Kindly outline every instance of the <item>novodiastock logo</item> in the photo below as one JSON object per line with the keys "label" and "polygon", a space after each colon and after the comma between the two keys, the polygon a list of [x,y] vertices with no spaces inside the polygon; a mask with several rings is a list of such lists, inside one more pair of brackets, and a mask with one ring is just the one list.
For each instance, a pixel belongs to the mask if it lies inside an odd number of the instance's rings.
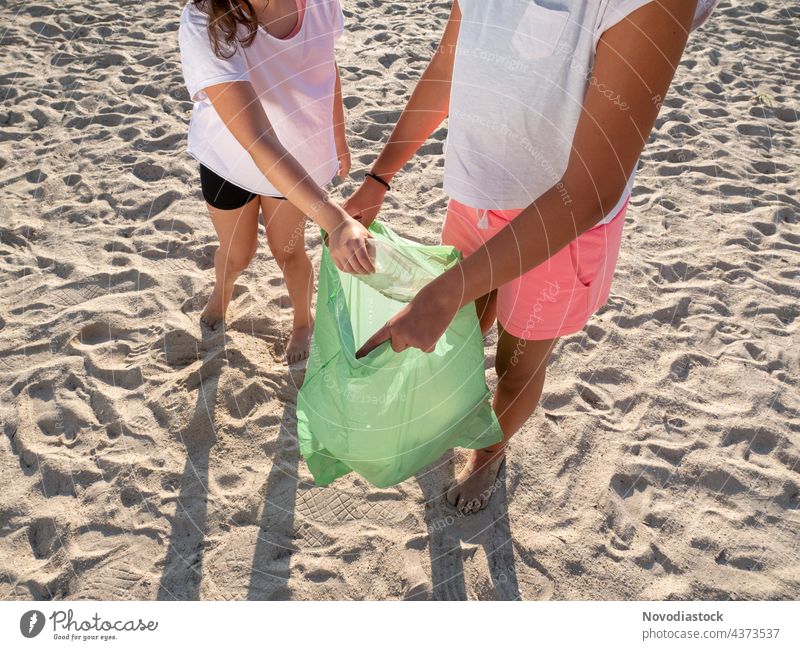
{"label": "novodiastock logo", "polygon": [[43,613],[37,610],[31,610],[24,613],[20,620],[20,632],[27,638],[34,638],[43,630],[45,622],[45,618]]}

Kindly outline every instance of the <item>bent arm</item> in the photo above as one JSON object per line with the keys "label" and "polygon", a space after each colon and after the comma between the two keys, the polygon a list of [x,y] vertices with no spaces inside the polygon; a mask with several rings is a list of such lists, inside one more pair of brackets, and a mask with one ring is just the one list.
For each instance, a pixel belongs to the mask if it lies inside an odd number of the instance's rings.
{"label": "bent arm", "polygon": [[328,196],[313,180],[306,171],[279,141],[250,82],[246,81],[224,82],[203,89],[222,120],[238,142],[242,145],[271,184],[304,213],[326,231],[331,232],[348,219],[346,213],[331,201]]}
{"label": "bent arm", "polygon": [[[597,49],[595,66],[575,133],[567,170],[559,182],[530,205],[483,247],[429,285],[439,296],[448,295],[460,297],[460,307],[531,270],[601,220],[618,202],[649,135],[684,49],[696,4],[696,0],[660,0],[643,6],[603,34]],[[624,104],[610,100],[604,92],[611,88]]]}
{"label": "bent arm", "polygon": [[388,181],[398,172],[448,115],[451,82],[461,15],[457,0],[455,0],[448,21],[438,48],[416,86],[387,143],[371,168],[373,173]]}

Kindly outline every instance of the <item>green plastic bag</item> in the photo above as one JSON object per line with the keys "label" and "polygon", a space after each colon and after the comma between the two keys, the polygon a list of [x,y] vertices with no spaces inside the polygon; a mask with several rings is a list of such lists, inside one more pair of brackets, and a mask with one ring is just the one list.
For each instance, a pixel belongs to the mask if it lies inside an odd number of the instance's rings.
{"label": "green plastic bag", "polygon": [[[298,395],[297,413],[300,448],[317,485],[326,485],[353,470],[379,488],[394,485],[417,473],[452,447],[480,448],[497,442],[503,437],[490,403],[490,394],[485,382],[483,340],[474,307],[470,304],[461,309],[431,354],[412,348],[396,354],[387,341],[362,359],[355,359],[355,351],[405,304],[382,294],[357,276],[339,272],[324,247],[320,273],[315,327],[304,383]],[[385,226],[374,221],[370,229],[379,247],[401,266],[403,282],[410,286],[423,284],[420,274],[438,275],[461,259],[457,250],[448,246],[424,246],[402,239]],[[367,281],[383,290],[388,286],[380,273]],[[395,285],[388,295],[404,295]]]}

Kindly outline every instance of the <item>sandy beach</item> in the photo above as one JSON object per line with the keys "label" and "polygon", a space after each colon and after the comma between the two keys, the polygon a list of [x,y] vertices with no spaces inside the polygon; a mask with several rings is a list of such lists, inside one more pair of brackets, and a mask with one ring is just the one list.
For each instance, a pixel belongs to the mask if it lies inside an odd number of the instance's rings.
{"label": "sandy beach", "polygon": [[[800,187],[798,7],[792,3],[725,1],[692,38],[640,164],[611,297],[585,330],[558,342],[540,409],[513,440],[501,487],[487,511],[459,518],[442,497],[460,450],[397,487],[378,490],[353,473],[324,488],[315,487],[297,448],[295,406],[302,372],[288,370],[282,359],[292,320],[282,276],[263,241],[256,258],[237,284],[226,330],[202,331],[198,316],[212,288],[216,237],[202,202],[196,165],[184,152],[190,103],[178,60],[179,3],[65,0],[51,4],[9,0],[0,7],[0,424],[0,599],[800,599],[800,299]],[[348,27],[338,46],[355,180],[376,156],[437,43],[450,3],[343,1]],[[441,187],[443,127],[396,179],[382,216],[403,237],[436,244],[447,201]],[[321,240],[311,223],[306,231],[313,262],[319,264]],[[486,382],[495,385],[493,333],[486,347]],[[336,187],[343,198],[357,186],[354,179]]]}

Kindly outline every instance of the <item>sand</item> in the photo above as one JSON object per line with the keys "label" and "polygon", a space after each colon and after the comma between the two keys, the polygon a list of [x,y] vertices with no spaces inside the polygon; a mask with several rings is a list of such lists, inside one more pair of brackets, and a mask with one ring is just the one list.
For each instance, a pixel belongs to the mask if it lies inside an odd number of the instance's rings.
{"label": "sand", "polygon": [[[326,488],[316,488],[296,446],[295,398],[302,373],[288,371],[281,359],[291,317],[280,272],[264,246],[238,284],[226,331],[203,335],[198,316],[212,286],[215,237],[201,201],[196,166],[183,152],[190,108],[177,57],[178,6],[171,3],[66,0],[57,3],[3,2],[0,59],[0,422],[0,599],[444,599],[784,599],[800,597],[800,397],[797,385],[800,266],[797,7],[788,3],[726,1],[692,40],[640,166],[611,299],[584,331],[559,342],[541,407],[513,442],[501,489],[488,510],[471,518],[456,518],[441,497],[458,453],[395,488],[377,490],[353,474]],[[348,30],[339,47],[355,172],[370,163],[429,57],[448,13],[448,3],[347,1]],[[442,128],[395,182],[384,216],[400,234],[435,243],[447,202],[441,188]],[[320,255],[320,239],[310,226],[307,237],[316,264]],[[486,353],[486,381],[496,385],[491,344]]]}

